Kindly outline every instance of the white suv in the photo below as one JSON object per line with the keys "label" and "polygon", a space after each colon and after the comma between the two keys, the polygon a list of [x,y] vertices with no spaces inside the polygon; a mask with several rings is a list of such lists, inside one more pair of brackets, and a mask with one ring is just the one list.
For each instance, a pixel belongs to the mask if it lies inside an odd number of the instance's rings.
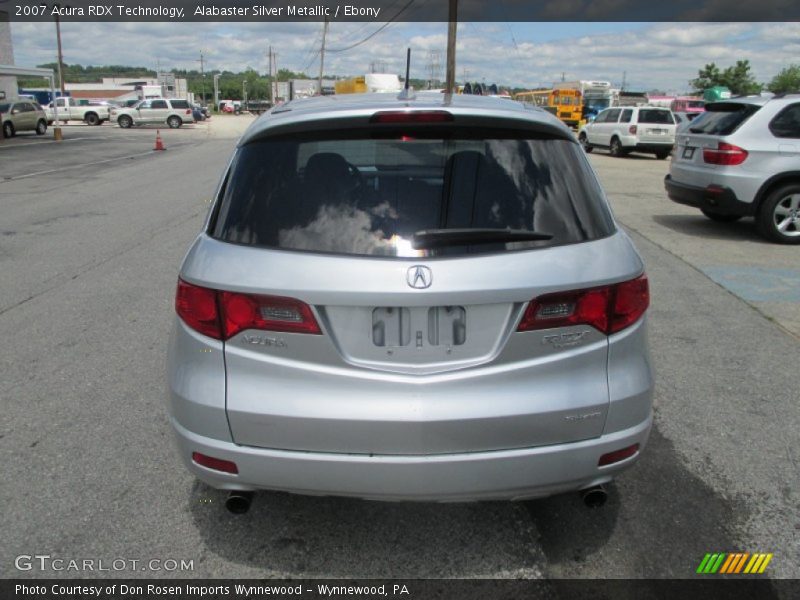
{"label": "white suv", "polygon": [[579,132],[579,140],[587,154],[595,147],[607,147],[612,156],[621,157],[633,151],[651,153],[661,160],[669,156],[675,142],[676,127],[674,117],[669,109],[649,106],[641,107],[624,107],[610,108],[600,112],[592,122],[585,125]]}
{"label": "white suv", "polygon": [[164,124],[174,129],[184,124],[194,122],[192,107],[187,100],[155,98],[142,101],[132,107],[112,109],[109,118],[123,128],[129,128],[134,125],[153,124]]}
{"label": "white suv", "polygon": [[664,185],[672,201],[699,208],[707,217],[716,221],[733,221],[745,216],[754,216],[759,232],[770,240],[781,243],[800,244],[800,93],[770,98],[758,96],[736,98],[706,105],[706,112],[678,134],[676,149]]}

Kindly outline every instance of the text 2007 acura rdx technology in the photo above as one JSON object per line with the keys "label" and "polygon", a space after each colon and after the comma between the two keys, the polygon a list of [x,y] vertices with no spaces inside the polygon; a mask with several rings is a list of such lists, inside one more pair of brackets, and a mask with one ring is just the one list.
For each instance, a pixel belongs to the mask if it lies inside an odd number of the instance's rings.
{"label": "text 2007 acura rdx technology", "polygon": [[601,486],[638,459],[651,429],[653,378],[645,336],[649,293],[643,263],[626,234],[616,226],[604,194],[572,133],[542,109],[490,98],[425,94],[401,99],[387,93],[294,100],[258,118],[241,140],[217,190],[206,224],[184,259],[177,286],[175,327],[169,345],[169,411],[184,462],[197,477],[213,487],[232,491],[228,508],[245,511],[254,489],[392,500],[524,499],[580,489],[598,504],[605,496]]}

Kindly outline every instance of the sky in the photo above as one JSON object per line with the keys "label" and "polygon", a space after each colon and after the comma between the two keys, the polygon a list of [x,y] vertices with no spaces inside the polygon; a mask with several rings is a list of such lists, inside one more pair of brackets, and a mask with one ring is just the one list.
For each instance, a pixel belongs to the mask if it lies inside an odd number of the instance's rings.
{"label": "sky", "polygon": [[[628,90],[658,89],[678,93],[689,90],[688,83],[706,63],[714,62],[724,68],[739,59],[749,59],[757,81],[767,83],[784,67],[800,61],[800,23],[458,23],[456,79],[528,88],[550,86],[554,81],[588,79],[625,83]],[[278,54],[277,66],[318,76],[322,23],[86,23],[66,22],[61,24],[64,62],[85,65],[120,65],[169,68],[198,69],[201,50],[205,58],[205,68],[238,71],[251,67],[265,75],[267,68],[267,48],[271,45]],[[334,23],[330,25],[326,44],[325,73],[338,76],[362,74],[375,70],[403,74],[405,67],[405,48],[412,47],[411,78],[428,79],[431,65],[438,56],[440,80],[444,78],[447,23]],[[15,64],[29,67],[56,61],[56,39],[54,23],[11,23]],[[376,33],[361,45],[345,49]]]}

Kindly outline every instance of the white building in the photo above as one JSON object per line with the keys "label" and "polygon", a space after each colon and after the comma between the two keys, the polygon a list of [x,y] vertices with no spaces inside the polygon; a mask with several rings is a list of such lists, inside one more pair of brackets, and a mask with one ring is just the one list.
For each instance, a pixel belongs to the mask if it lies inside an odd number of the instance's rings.
{"label": "white building", "polygon": [[[0,11],[0,65],[15,65],[14,60],[9,17],[7,12]],[[4,76],[0,75],[0,100],[5,98],[9,99],[17,97],[18,89],[16,76]]]}

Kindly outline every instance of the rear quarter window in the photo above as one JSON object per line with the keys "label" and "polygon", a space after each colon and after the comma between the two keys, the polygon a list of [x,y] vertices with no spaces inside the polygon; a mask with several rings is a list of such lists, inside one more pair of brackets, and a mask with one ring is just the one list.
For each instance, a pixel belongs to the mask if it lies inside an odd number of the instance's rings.
{"label": "rear quarter window", "polygon": [[769,127],[774,136],[782,138],[800,138],[800,104],[794,104],[785,108],[770,122]]}
{"label": "rear quarter window", "polygon": [[[269,248],[368,256],[392,257],[462,255],[530,249],[593,240],[610,235],[615,229],[602,192],[578,144],[557,138],[529,138],[518,132],[431,129],[382,131],[379,135],[357,130],[324,135],[314,134],[254,141],[239,148],[228,175],[227,184],[209,233],[215,238],[232,243]],[[412,249],[414,233],[433,229],[512,229],[550,233],[551,240],[484,244],[432,249]]]}

